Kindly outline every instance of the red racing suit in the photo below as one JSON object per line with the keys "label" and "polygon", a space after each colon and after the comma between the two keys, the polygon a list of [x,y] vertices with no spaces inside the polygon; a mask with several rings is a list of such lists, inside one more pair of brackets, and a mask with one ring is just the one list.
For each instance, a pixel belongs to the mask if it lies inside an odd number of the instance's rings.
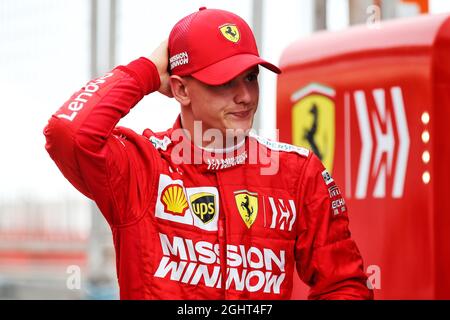
{"label": "red racing suit", "polygon": [[116,255],[116,266],[121,299],[290,299],[295,267],[301,279],[311,287],[309,299],[370,299],[374,295],[367,287],[362,258],[348,228],[348,213],[339,189],[318,158],[306,149],[264,139],[255,135],[248,136],[242,145],[214,152],[196,147],[185,134],[180,134],[180,118],[167,132],[155,133],[147,129],[142,135],[116,125],[143,97],[159,88],[160,81],[156,66],[146,58],[140,58],[88,83],[71,97],[51,118],[44,130],[47,150],[59,169],[75,188],[95,202],[111,227]]}

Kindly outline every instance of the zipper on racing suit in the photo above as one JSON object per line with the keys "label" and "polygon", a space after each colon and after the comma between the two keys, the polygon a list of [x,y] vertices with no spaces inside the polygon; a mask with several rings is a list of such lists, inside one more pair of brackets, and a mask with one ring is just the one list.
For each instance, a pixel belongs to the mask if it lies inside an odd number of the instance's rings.
{"label": "zipper on racing suit", "polygon": [[219,215],[218,228],[219,250],[220,264],[222,277],[221,278],[221,283],[224,294],[224,299],[227,299],[227,292],[226,288],[227,276],[227,247],[226,228],[225,205],[222,199],[225,199],[224,194],[221,188],[220,173],[216,171],[217,187],[218,185],[220,204],[222,209]]}

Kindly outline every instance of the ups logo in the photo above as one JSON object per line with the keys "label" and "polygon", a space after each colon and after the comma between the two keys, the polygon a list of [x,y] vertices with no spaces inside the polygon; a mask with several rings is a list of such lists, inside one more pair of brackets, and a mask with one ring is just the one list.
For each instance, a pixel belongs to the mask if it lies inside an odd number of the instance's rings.
{"label": "ups logo", "polygon": [[216,198],[214,194],[206,192],[202,192],[191,195],[189,198],[192,212],[205,224],[211,221],[214,217],[216,213]]}
{"label": "ups logo", "polygon": [[311,84],[298,90],[291,96],[291,100],[294,104],[292,108],[292,140],[293,144],[310,149],[317,155],[328,170],[332,173],[335,147],[335,104],[334,99],[335,93],[334,89],[315,83]]}

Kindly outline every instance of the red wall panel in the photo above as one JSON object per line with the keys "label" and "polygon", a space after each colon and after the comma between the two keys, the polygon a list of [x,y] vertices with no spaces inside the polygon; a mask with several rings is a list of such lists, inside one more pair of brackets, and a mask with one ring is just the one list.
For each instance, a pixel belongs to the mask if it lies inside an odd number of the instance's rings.
{"label": "red wall panel", "polygon": [[[382,299],[421,299],[450,298],[450,235],[450,169],[450,124],[450,58],[450,17],[445,15],[411,18],[383,24],[378,30],[364,26],[349,29],[339,33],[323,33],[295,43],[284,52],[281,62],[282,73],[278,79],[277,120],[280,141],[299,144],[311,148],[303,133],[313,130],[318,151],[343,192],[349,209],[351,230],[363,256],[368,274],[375,288],[375,297]],[[305,298],[306,287],[297,282],[293,298]],[[424,153],[430,155],[430,161],[424,161]],[[424,141],[423,135],[426,130],[430,138]],[[429,121],[425,121],[424,115],[429,115]],[[423,179],[429,173],[430,180]]]}

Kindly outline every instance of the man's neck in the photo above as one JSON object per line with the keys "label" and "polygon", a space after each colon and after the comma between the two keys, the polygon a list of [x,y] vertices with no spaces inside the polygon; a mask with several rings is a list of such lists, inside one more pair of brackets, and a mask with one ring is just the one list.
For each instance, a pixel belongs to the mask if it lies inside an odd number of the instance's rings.
{"label": "man's neck", "polygon": [[216,143],[214,142],[208,143],[207,141],[203,141],[203,142],[202,146],[196,145],[209,152],[215,152],[226,153],[231,152],[241,147],[245,142],[245,137],[240,137],[237,139],[232,139],[228,140],[224,139],[224,141],[220,141]]}

